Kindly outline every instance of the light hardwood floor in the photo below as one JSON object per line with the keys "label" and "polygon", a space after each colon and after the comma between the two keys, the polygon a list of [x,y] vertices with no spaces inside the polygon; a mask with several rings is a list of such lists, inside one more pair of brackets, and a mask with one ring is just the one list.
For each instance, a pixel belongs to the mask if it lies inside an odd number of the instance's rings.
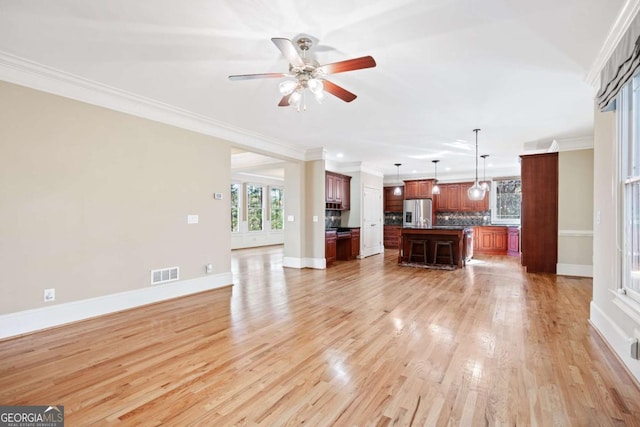
{"label": "light hardwood floor", "polygon": [[424,270],[397,266],[395,250],[359,261],[338,262],[328,270],[283,269],[281,247],[236,251],[233,256],[234,286],[169,301],[0,342],[0,405],[63,404],[68,425],[200,425],[205,426],[262,425],[361,426],[406,425],[615,426],[640,424],[640,392],[588,323],[591,280],[539,274],[525,274],[514,257],[485,257],[464,269],[454,271]]}

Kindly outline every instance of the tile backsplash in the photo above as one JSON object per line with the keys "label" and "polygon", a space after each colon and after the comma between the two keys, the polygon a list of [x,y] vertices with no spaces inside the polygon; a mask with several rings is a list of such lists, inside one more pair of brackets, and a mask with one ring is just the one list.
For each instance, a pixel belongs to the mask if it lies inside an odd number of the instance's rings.
{"label": "tile backsplash", "polygon": [[491,210],[486,211],[470,212],[436,212],[436,225],[439,226],[466,225],[491,225]]}
{"label": "tile backsplash", "polygon": [[326,210],[325,213],[325,228],[337,228],[341,226],[341,211],[337,210]]}
{"label": "tile backsplash", "polygon": [[402,213],[389,212],[385,212],[384,216],[384,225],[400,225],[400,227],[403,223],[402,218]]}

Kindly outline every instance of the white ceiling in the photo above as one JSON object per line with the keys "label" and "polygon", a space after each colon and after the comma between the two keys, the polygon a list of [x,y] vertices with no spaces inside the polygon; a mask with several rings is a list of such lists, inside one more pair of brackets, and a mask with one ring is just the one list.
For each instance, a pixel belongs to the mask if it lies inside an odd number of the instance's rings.
{"label": "white ceiling", "polygon": [[[480,154],[489,154],[487,175],[496,176],[518,168],[518,155],[523,153],[525,144],[546,144],[555,139],[589,137],[592,133],[594,88],[584,80],[623,4],[623,0],[315,0],[227,1],[109,0],[40,0],[20,1],[0,0],[0,51],[201,115],[239,132],[264,138],[266,153],[284,147],[304,150],[324,147],[331,162],[362,162],[367,168],[396,176],[395,162],[402,163],[401,174],[433,175],[432,159],[440,159],[439,174],[472,174],[474,165],[474,128],[479,128]],[[319,41],[310,53],[322,64],[368,55],[374,56],[378,67],[328,76],[330,80],[359,96],[349,104],[329,95],[321,106],[308,97],[306,113],[279,106],[278,79],[228,81],[227,75],[287,71],[287,62],[269,39],[275,37],[293,38],[306,33]]]}

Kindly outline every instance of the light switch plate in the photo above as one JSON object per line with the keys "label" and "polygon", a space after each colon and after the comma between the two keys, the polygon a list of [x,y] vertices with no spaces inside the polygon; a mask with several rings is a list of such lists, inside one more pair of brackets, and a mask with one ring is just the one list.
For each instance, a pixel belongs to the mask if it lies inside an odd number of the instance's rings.
{"label": "light switch plate", "polygon": [[192,214],[191,214],[187,216],[187,223],[190,224],[196,224],[199,222],[199,218],[198,215]]}

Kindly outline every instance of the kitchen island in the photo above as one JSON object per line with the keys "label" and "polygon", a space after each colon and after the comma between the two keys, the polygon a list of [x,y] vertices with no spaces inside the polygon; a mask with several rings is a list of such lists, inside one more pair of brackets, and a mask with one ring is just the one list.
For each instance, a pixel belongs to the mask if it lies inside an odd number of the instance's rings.
{"label": "kitchen island", "polygon": [[[450,226],[440,227],[436,226],[431,228],[411,228],[403,227],[401,231],[398,264],[405,266],[440,268],[461,268],[465,266],[467,261],[473,257],[473,226]],[[436,257],[436,246],[438,252]]]}

